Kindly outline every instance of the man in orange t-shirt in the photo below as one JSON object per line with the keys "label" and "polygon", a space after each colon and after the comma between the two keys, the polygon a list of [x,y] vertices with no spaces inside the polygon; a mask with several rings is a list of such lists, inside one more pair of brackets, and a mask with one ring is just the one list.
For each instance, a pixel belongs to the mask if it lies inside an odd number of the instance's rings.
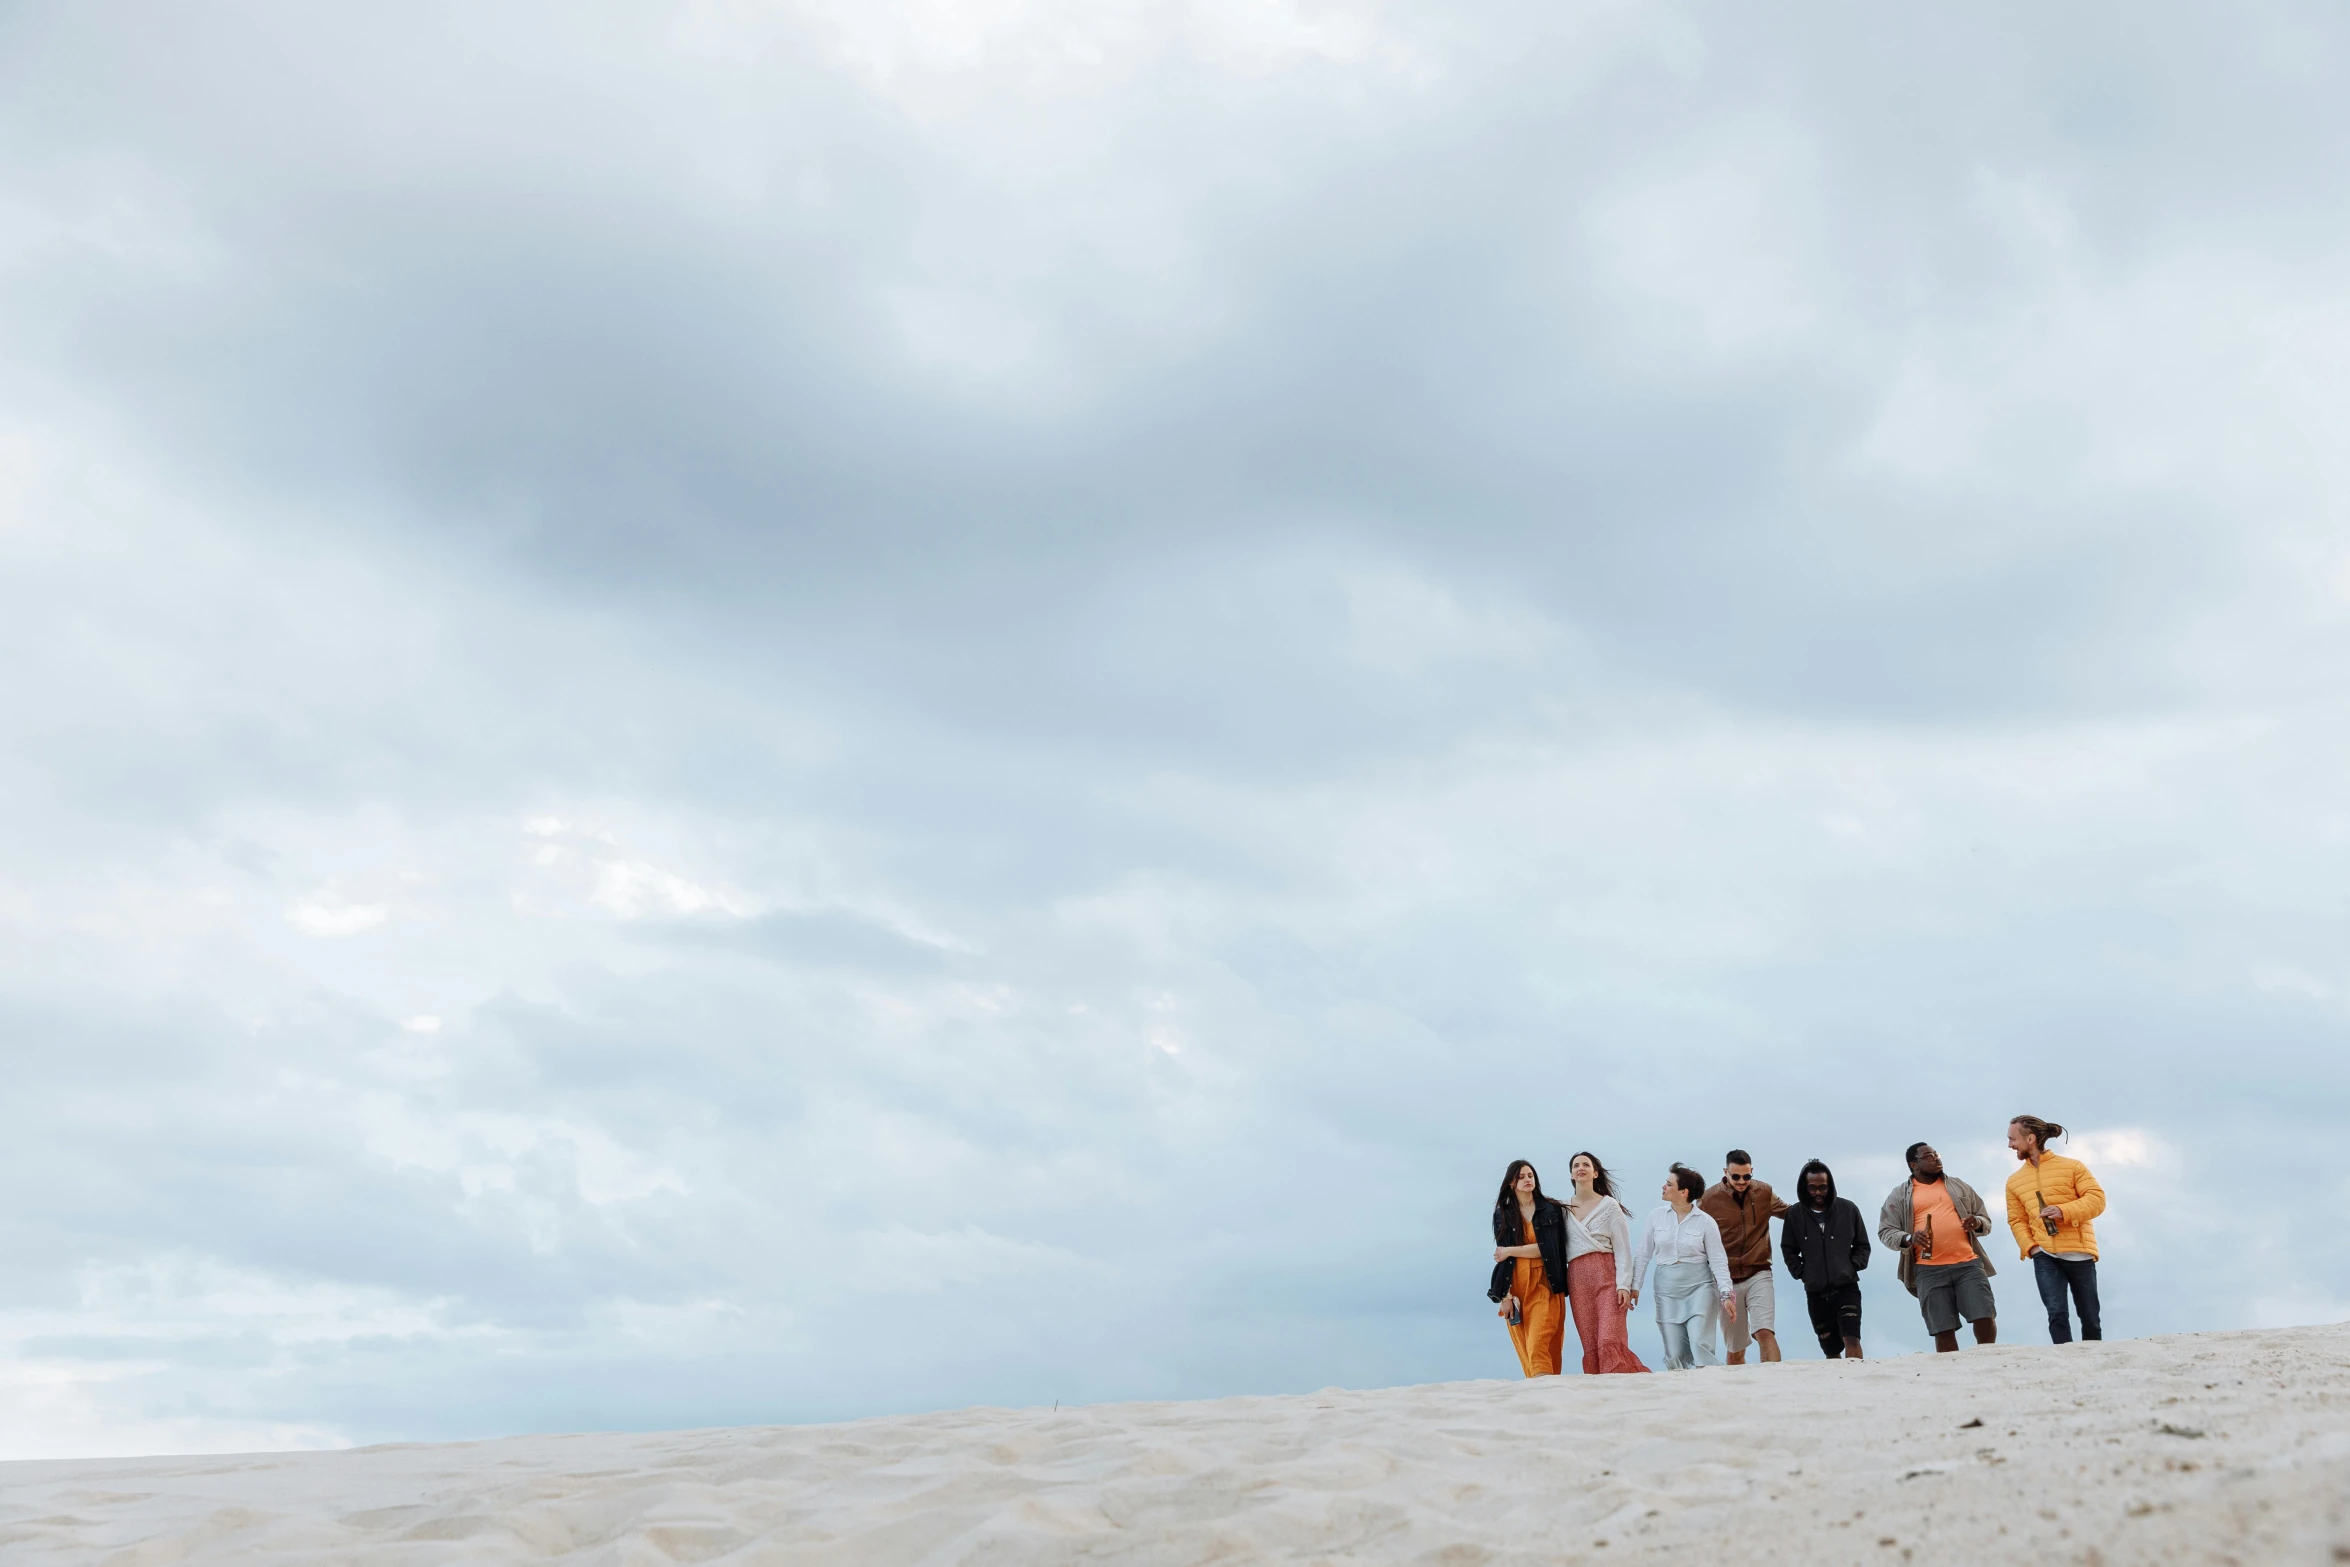
{"label": "man in orange t-shirt", "polygon": [[1988,1278],[1995,1269],[1975,1237],[1989,1233],[1992,1223],[1980,1196],[1964,1182],[1946,1174],[1938,1153],[1929,1143],[1913,1143],[1906,1153],[1911,1176],[1888,1196],[1880,1212],[1879,1239],[1900,1256],[1897,1275],[1916,1297],[1938,1352],[1956,1352],[1960,1320],[1971,1323],[1977,1343],[1990,1344],[1996,1340],[1996,1304]]}

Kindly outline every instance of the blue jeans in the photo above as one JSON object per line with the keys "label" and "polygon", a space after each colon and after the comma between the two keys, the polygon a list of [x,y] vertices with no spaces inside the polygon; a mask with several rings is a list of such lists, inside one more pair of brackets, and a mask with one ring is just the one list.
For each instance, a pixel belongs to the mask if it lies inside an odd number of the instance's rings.
{"label": "blue jeans", "polygon": [[2078,1260],[2057,1259],[2044,1251],[2035,1251],[2032,1258],[2037,1288],[2047,1311],[2052,1344],[2070,1343],[2074,1337],[2067,1309],[2067,1290],[2069,1285],[2072,1305],[2079,1311],[2082,1341],[2102,1340],[2096,1261],[2092,1257]]}

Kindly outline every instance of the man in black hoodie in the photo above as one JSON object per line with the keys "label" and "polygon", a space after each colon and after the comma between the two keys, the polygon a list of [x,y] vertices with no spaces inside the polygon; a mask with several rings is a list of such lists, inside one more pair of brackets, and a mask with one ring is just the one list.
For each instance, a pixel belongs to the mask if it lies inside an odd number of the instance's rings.
{"label": "man in black hoodie", "polygon": [[1862,1299],[1857,1272],[1867,1266],[1871,1248],[1861,1213],[1854,1203],[1837,1195],[1832,1173],[1822,1161],[1813,1158],[1803,1166],[1796,1185],[1800,1201],[1784,1215],[1780,1251],[1789,1271],[1806,1289],[1811,1323],[1827,1358],[1863,1359],[1861,1337]]}

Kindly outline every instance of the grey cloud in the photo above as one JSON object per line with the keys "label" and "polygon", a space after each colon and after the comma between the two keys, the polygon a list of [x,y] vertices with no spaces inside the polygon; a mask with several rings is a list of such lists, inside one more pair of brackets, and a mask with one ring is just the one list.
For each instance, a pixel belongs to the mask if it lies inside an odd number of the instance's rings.
{"label": "grey cloud", "polygon": [[682,945],[753,954],[771,961],[821,967],[839,965],[854,968],[920,972],[936,971],[954,955],[934,943],[917,940],[885,924],[839,911],[779,911],[747,918],[704,921],[654,932],[657,939]]}
{"label": "grey cloud", "polygon": [[[2094,157],[2124,123],[2135,141],[2191,140],[2206,111],[2173,67],[2115,74],[2104,33],[2048,37],[2022,81],[1986,98],[1953,57],[1999,75],[2010,31],[1991,17],[1945,37],[1887,28],[1820,40],[1736,25],[1675,64],[1623,49],[1649,96],[1557,93],[1534,62],[1486,109],[1445,96],[1445,134],[1340,138],[1328,116],[1274,156],[1279,198],[1219,202],[1156,149],[1142,167],[1179,194],[1181,233],[1231,302],[1168,357],[1109,341],[1095,396],[1055,419],[942,397],[882,336],[874,296],[941,215],[983,255],[1050,213],[1018,187],[974,189],[968,163],[835,84],[753,122],[774,138],[765,205],[714,224],[691,209],[716,128],[638,140],[601,97],[510,70],[495,52],[431,79],[412,44],[355,71],[347,40],[283,15],[269,29],[320,82],[289,95],[324,140],[288,146],[258,114],[224,111],[248,85],[220,41],[188,39],[195,67],[149,108],[192,144],[133,143],[187,198],[239,307],[213,311],[201,286],[162,323],[135,315],[145,277],[58,312],[174,367],[123,379],[185,383],[193,398],[153,408],[159,438],[180,430],[238,467],[313,473],[318,510],[363,486],[545,575],[728,621],[802,674],[814,644],[892,663],[909,651],[885,621],[908,612],[966,629],[965,652],[1005,684],[1053,678],[1052,649],[1022,647],[1022,624],[1084,597],[1136,543],[1327,526],[1457,562],[1490,561],[1648,668],[1784,703],[2000,702],[2090,678],[2088,697],[2143,678],[2129,655],[2095,656],[2108,624],[2083,599],[2127,593],[2159,636],[2206,562],[2136,534],[2131,577],[2099,572],[2117,532],[2052,511],[2049,543],[1985,571],[1929,573],[1893,614],[1934,636],[1888,637],[1881,571],[1904,557],[1879,519],[1909,513],[1928,531],[1976,525],[1925,497],[1791,494],[1789,468],[1866,417],[1920,305],[1993,313],[2019,287],[1977,288],[2015,243],[1971,211],[1985,171],[2045,180],[2094,244],[2102,217],[2143,251],[2152,197]],[[1718,367],[1624,323],[1621,300],[1589,273],[1590,209],[1711,164],[1744,171],[1744,140],[1777,133],[1798,146],[1792,183],[1757,195],[1758,217],[1810,257],[1813,325],[1776,352]],[[2228,128],[2243,163],[2305,131],[2318,97],[2280,70],[2269,113]],[[1114,285],[1081,250],[1031,241],[1074,272],[1059,298],[1021,281],[1066,336],[1090,338],[1085,289]],[[2185,165],[2199,217],[2269,237],[2278,219],[2196,160]],[[623,54],[534,38],[619,99],[638,89]],[[1110,121],[1156,127],[1251,103],[1144,94]],[[259,157],[258,178],[223,191],[179,160]],[[816,177],[835,203],[808,213],[779,198],[793,169]],[[2258,80],[2259,53],[2237,44],[2199,59]],[[691,78],[656,73],[655,102],[677,108]],[[1908,136],[1870,137],[1899,91]],[[1733,273],[1753,257],[1699,252],[1689,264]],[[2073,95],[2031,82],[2085,64]],[[2034,506],[2029,491],[1977,503]]]}
{"label": "grey cloud", "polygon": [[[1858,1196],[1917,1134],[1968,1157],[2018,1108],[2115,1135],[2113,1315],[2131,1333],[2350,1309],[2350,1256],[2287,1242],[2278,1207],[2231,1186],[2244,1147],[2273,1151],[2282,1189],[2325,1194],[2350,974],[2341,972],[2340,471],[2306,420],[2337,397],[2341,24],[2311,8],[2224,19],[2107,11],[1839,18],[1394,11],[1359,54],[1276,58],[1177,31],[1072,87],[982,12],[963,68],[875,77],[805,12],[713,39],[641,10],[412,9],[393,21],[261,5],[119,23],[38,5],[0,15],[0,927],[0,1044],[9,1059],[0,1351],[69,1368],[100,1432],[199,1407],[220,1444],[292,1424],[358,1440],[1505,1374],[1481,1287],[1484,1207],[1504,1161],[1600,1148],[1638,1206],[1669,1159],[1828,1157]],[[1872,1279],[1871,1335],[1917,1348],[1907,1300]],[[2209,1266],[2183,1272],[2156,1214],[2178,1193]],[[1094,1302],[1155,1301],[1149,1336]]]}

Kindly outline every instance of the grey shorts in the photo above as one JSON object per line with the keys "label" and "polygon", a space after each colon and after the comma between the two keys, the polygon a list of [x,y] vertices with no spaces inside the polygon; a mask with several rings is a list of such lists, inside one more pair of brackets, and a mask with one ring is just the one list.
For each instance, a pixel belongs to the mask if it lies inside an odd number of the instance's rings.
{"label": "grey shorts", "polygon": [[1775,1330],[1775,1289],[1772,1273],[1767,1270],[1734,1283],[1733,1290],[1737,1300],[1738,1312],[1735,1319],[1723,1318],[1723,1329],[1728,1348],[1734,1353],[1744,1353],[1751,1341],[1753,1333],[1760,1330]]}
{"label": "grey shorts", "polygon": [[1914,1269],[1918,1300],[1927,1330],[1935,1335],[1957,1331],[1962,1319],[1970,1323],[1993,1318],[1996,1314],[1995,1299],[1980,1259],[1939,1266],[1919,1264]]}

